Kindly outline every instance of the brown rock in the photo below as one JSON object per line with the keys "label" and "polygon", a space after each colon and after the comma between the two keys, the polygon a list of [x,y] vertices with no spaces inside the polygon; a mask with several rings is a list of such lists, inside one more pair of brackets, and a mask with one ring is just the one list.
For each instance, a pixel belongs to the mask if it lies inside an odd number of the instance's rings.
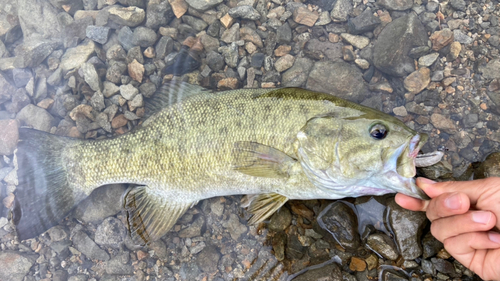
{"label": "brown rock", "polygon": [[188,4],[183,0],[171,0],[167,1],[169,2],[171,6],[175,16],[178,18],[182,17],[187,11],[188,9]]}
{"label": "brown rock", "polygon": [[372,254],[370,254],[365,260],[366,263],[368,267],[368,270],[371,270],[377,267],[378,265],[378,259],[376,255]]}
{"label": "brown rock", "polygon": [[201,53],[203,51],[204,47],[204,46],[201,41],[201,38],[197,38],[193,45],[191,46],[191,50],[196,52]]}
{"label": "brown rock", "polygon": [[10,193],[8,196],[3,199],[3,204],[7,209],[11,209],[12,205],[13,205],[14,199],[15,197],[13,193]]}
{"label": "brown rock", "polygon": [[112,128],[119,128],[126,125],[128,121],[122,113],[114,118],[113,119],[111,123]]}
{"label": "brown rock", "polygon": [[128,65],[128,72],[131,78],[136,81],[141,82],[142,82],[144,71],[144,66],[135,59],[129,64]]}
{"label": "brown rock", "polygon": [[332,43],[336,43],[340,41],[340,36],[337,34],[333,33],[329,33],[329,41]]}
{"label": "brown rock", "polygon": [[232,18],[229,14],[225,14],[227,15],[223,16],[220,20],[223,26],[227,29],[231,27],[234,22],[234,18]]}
{"label": "brown rock", "polygon": [[282,72],[292,67],[295,61],[295,57],[289,54],[286,55],[282,57],[277,60],[274,66],[275,68],[278,72]]}
{"label": "brown rock", "polygon": [[98,12],[99,14],[99,10],[79,10],[75,12],[74,16],[74,20],[77,20],[82,19],[86,17],[92,17],[92,18],[95,22]]}
{"label": "brown rock", "polygon": [[451,43],[450,50],[450,54],[453,60],[454,59],[458,58],[458,57],[462,48],[460,43],[456,41],[455,41]]}
{"label": "brown rock", "polygon": [[276,87],[274,82],[262,82],[261,84],[261,88],[274,88]]}
{"label": "brown rock", "polygon": [[49,98],[45,98],[47,99],[43,99],[42,101],[38,102],[37,106],[42,108],[47,109],[54,103],[54,100]]}
{"label": "brown rock", "polygon": [[245,47],[246,51],[250,54],[253,54],[257,49],[257,47],[251,42],[247,42],[245,45]]}
{"label": "brown rock", "polygon": [[292,212],[298,215],[308,219],[309,221],[313,221],[314,219],[314,212],[312,211],[308,208],[302,203],[291,202],[291,208]]}
{"label": "brown rock", "polygon": [[82,138],[84,137],[82,133],[78,130],[76,126],[72,126],[74,127],[71,127],[67,135],[68,137],[77,138]]}
{"label": "brown rock", "polygon": [[144,52],[143,51],[144,56],[146,56],[148,58],[154,58],[155,56],[155,51],[154,47],[153,47],[149,46],[151,47],[146,48]]}
{"label": "brown rock", "polygon": [[149,254],[141,250],[138,250],[137,253],[137,258],[138,260],[142,260],[148,257],[149,255]]}
{"label": "brown rock", "polygon": [[433,46],[432,47],[433,50],[437,51],[441,49],[449,44],[454,41],[454,35],[453,33],[450,29],[446,28],[442,30],[436,31],[431,35],[429,39],[431,40]]}
{"label": "brown rock", "polygon": [[177,38],[178,30],[175,28],[160,27],[159,30],[159,31],[162,36],[169,36],[175,39]]}
{"label": "brown rock", "polygon": [[352,257],[351,260],[351,262],[349,266],[349,269],[353,271],[357,271],[360,272],[365,270],[366,268],[366,264],[364,260],[360,258],[356,257]]}
{"label": "brown rock", "polygon": [[430,82],[430,71],[427,67],[423,67],[413,72],[407,76],[404,80],[404,85],[407,90],[412,93],[418,93],[427,87],[427,86]]}
{"label": "brown rock", "polygon": [[262,39],[261,38],[257,33],[256,31],[248,27],[244,26],[245,27],[240,28],[240,39],[254,43],[257,46],[261,48],[263,47]]}
{"label": "brown rock", "polygon": [[182,44],[190,48],[195,44],[197,39],[196,38],[192,36],[188,36],[183,42]]}
{"label": "brown rock", "polygon": [[92,110],[93,110],[92,106],[88,105],[81,104],[81,105],[76,106],[70,113],[69,115],[72,120],[76,121],[76,120],[78,117],[78,115],[82,115],[92,120],[95,120],[94,115],[93,117]]}
{"label": "brown rock", "polygon": [[435,113],[431,115],[431,121],[432,125],[438,129],[441,129],[446,131],[450,131],[456,130],[456,128],[454,122],[450,119],[440,114],[436,113]]}
{"label": "brown rock", "polygon": [[0,155],[9,155],[13,153],[16,147],[19,138],[19,134],[18,130],[19,124],[17,120],[13,119],[8,119],[4,120],[0,120]]}
{"label": "brown rock", "polygon": [[225,90],[236,89],[238,86],[238,82],[237,78],[224,78],[219,81],[217,85],[217,88],[221,90]]}
{"label": "brown rock", "polygon": [[288,54],[291,50],[291,46],[287,45],[280,45],[274,52],[275,56],[280,57]]}
{"label": "brown rock", "polygon": [[293,14],[293,20],[298,23],[301,24],[311,27],[315,24],[319,17],[320,16],[316,13],[310,11],[306,8],[304,7],[300,7],[294,11]]}

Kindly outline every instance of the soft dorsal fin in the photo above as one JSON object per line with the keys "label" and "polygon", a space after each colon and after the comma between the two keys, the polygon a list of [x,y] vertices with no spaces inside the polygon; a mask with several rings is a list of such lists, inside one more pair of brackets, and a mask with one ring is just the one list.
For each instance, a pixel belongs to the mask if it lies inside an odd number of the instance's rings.
{"label": "soft dorsal fin", "polygon": [[290,168],[296,161],[291,157],[284,153],[274,148],[255,142],[242,141],[240,142],[235,142],[232,153],[233,155],[232,163],[235,170],[248,175],[260,177],[269,177],[273,178],[288,177]]}
{"label": "soft dorsal fin", "polygon": [[166,234],[177,221],[194,202],[178,202],[173,198],[169,198],[158,193],[151,194],[151,189],[146,186],[132,188],[126,193],[123,200],[123,206],[127,213],[127,220],[128,226],[132,240],[138,244],[143,245],[159,239]]}
{"label": "soft dorsal fin", "polygon": [[163,109],[172,105],[183,101],[195,95],[202,94],[213,94],[213,92],[200,86],[191,84],[176,79],[164,84],[156,91],[152,97],[146,100],[145,105],[146,110],[144,118],[147,118],[153,115]]}

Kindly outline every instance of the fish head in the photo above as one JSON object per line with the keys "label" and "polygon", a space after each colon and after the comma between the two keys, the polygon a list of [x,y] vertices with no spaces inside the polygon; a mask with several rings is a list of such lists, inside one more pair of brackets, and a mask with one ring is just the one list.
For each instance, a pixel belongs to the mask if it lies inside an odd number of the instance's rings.
{"label": "fish head", "polygon": [[346,111],[342,114],[323,116],[311,119],[307,123],[297,135],[297,140],[295,149],[303,170],[311,182],[320,188],[332,191],[332,199],[346,197],[355,197],[367,195],[379,195],[398,192],[421,199],[427,198],[424,192],[416,186],[414,179],[416,174],[415,159],[419,151],[428,139],[428,135],[418,133],[393,116],[368,108],[360,106],[354,109]]}

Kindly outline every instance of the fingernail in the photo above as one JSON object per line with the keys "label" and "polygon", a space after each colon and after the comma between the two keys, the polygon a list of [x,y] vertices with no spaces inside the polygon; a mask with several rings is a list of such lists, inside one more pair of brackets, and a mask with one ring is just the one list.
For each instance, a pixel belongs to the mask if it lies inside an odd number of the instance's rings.
{"label": "fingernail", "polygon": [[430,179],[422,177],[420,177],[419,180],[421,183],[428,184],[434,184],[437,182]]}
{"label": "fingernail", "polygon": [[489,232],[488,234],[488,238],[489,236],[490,241],[500,244],[500,233],[493,232]]}
{"label": "fingernail", "polygon": [[445,199],[445,206],[450,209],[455,209],[453,210],[459,209],[462,205],[462,201],[460,196],[458,195],[460,194],[455,194]]}
{"label": "fingernail", "polygon": [[491,217],[491,213],[490,212],[478,211],[472,213],[472,220],[477,223],[486,224],[490,221]]}

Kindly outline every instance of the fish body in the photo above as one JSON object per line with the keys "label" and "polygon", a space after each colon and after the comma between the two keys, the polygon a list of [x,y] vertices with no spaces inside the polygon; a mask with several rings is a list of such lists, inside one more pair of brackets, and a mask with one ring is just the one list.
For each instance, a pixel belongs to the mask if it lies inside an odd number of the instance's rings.
{"label": "fish body", "polygon": [[135,130],[115,138],[99,140],[76,140],[21,128],[18,154],[20,182],[13,212],[20,239],[31,238],[46,230],[68,214],[74,206],[99,186],[114,183],[132,183],[140,186],[128,190],[123,196],[123,206],[127,213],[129,230],[137,243],[147,243],[163,236],[189,207],[201,200],[212,197],[247,193],[246,205],[254,215],[251,222],[261,222],[290,199],[333,199],[400,192],[421,198],[423,194],[414,184],[416,154],[427,138],[426,134],[418,134],[390,115],[325,94],[297,88],[269,89],[244,89],[215,93],[185,83],[165,88],[150,103],[150,109],[159,109]]}

